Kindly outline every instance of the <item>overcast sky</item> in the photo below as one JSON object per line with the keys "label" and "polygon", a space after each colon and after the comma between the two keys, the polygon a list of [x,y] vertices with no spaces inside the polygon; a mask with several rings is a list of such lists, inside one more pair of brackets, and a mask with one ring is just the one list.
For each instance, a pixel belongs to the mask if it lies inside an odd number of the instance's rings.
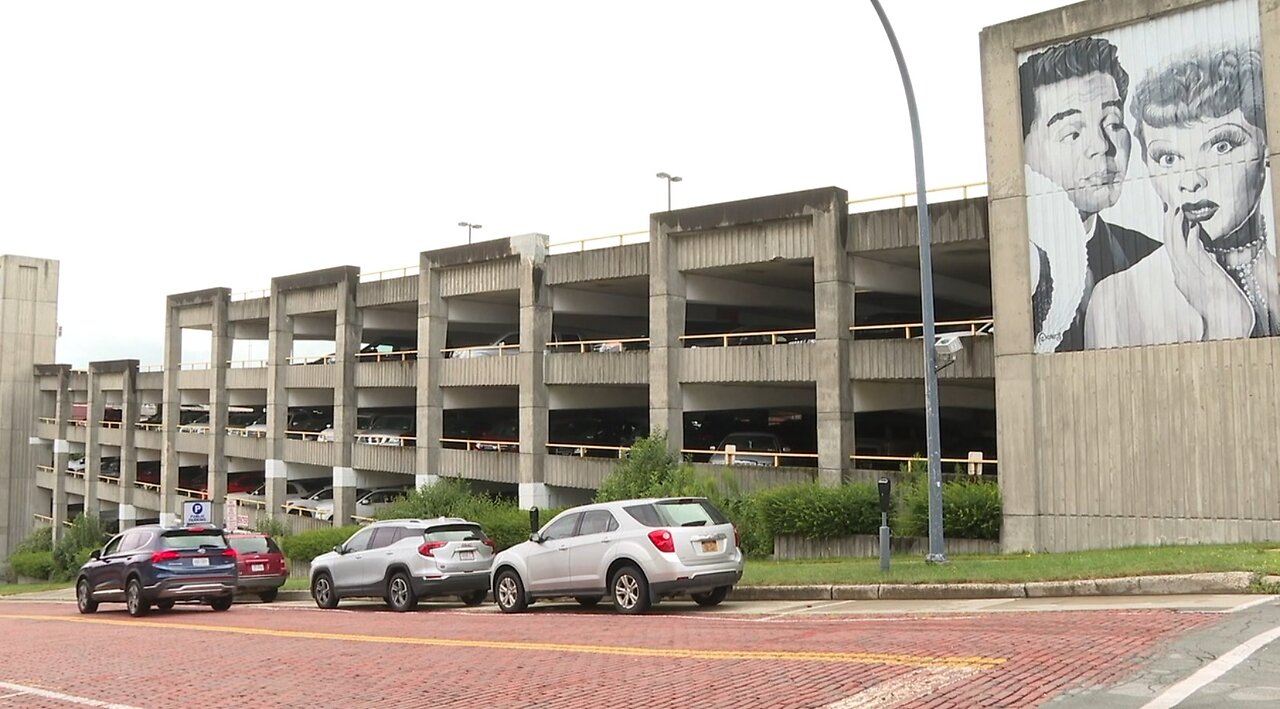
{"label": "overcast sky", "polygon": [[[481,223],[476,240],[540,231],[558,241],[647,229],[649,213],[665,209],[666,183],[654,175],[662,170],[685,178],[672,190],[675,208],[836,185],[856,197],[914,190],[909,122],[893,56],[869,0],[834,2],[422,2],[68,2],[27,0],[0,3],[0,252],[60,260],[58,362],[81,366],[92,360],[135,358],[146,364],[162,362],[165,295],[214,287],[245,291],[269,288],[271,277],[342,265],[373,271],[415,265],[419,251],[465,243],[463,220]],[[882,0],[905,51],[922,117],[928,185],[936,187],[986,180],[977,33],[985,26],[1067,4],[1065,0]]]}

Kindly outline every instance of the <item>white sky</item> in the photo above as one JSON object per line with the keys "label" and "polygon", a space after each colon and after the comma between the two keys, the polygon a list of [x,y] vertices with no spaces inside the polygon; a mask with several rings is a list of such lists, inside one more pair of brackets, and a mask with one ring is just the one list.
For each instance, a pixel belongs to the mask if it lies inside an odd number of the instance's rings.
{"label": "white sky", "polygon": [[[665,209],[663,170],[685,178],[672,189],[675,208],[836,185],[859,197],[914,190],[909,122],[893,56],[869,0],[822,2],[427,2],[229,1],[77,2],[16,0],[0,6],[0,251],[61,261],[58,361],[80,366],[92,360],[135,358],[146,364],[162,362],[165,295],[214,287],[243,291],[269,288],[271,277],[342,265],[373,271],[416,265],[418,252],[466,242],[462,219],[483,224],[476,240],[539,231],[558,241],[647,229],[649,213]],[[929,187],[986,180],[977,34],[982,27],[1066,4],[1068,0],[882,0],[906,53],[921,116]]]}

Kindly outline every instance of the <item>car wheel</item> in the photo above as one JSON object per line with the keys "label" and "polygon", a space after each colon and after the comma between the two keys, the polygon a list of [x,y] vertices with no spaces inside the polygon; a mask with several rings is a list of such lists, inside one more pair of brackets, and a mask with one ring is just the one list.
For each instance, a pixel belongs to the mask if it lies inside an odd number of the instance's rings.
{"label": "car wheel", "polygon": [[136,577],[131,577],[128,582],[126,589],[126,605],[129,615],[136,617],[141,617],[147,615],[150,609],[150,605],[145,598],[140,580]]}
{"label": "car wheel", "polygon": [[258,594],[263,603],[268,603],[274,602],[278,596],[279,589],[277,588],[265,591]]}
{"label": "car wheel", "polygon": [[651,604],[647,579],[636,567],[628,565],[620,568],[615,572],[611,580],[610,587],[614,606],[617,611],[628,614],[638,614],[646,612]]}
{"label": "car wheel", "polygon": [[158,610],[164,611],[168,611],[173,609],[175,605],[175,600],[161,600],[156,602],[156,606]]}
{"label": "car wheel", "polygon": [[208,602],[214,611],[225,611],[230,609],[233,603],[234,594],[226,594],[228,595],[213,598]]}
{"label": "car wheel", "polygon": [[99,603],[92,598],[89,581],[85,578],[81,578],[78,582],[76,587],[77,597],[77,604],[79,612],[83,614],[89,614],[94,613],[98,609]]}
{"label": "car wheel", "polygon": [[709,607],[718,605],[726,598],[731,587],[727,586],[720,586],[708,592],[691,594],[692,599],[700,606]]}
{"label": "car wheel", "polygon": [[602,596],[576,596],[575,599],[577,603],[584,607],[594,607],[602,600]]}
{"label": "car wheel", "polygon": [[394,611],[401,612],[412,610],[417,606],[418,600],[408,576],[402,572],[396,572],[387,582],[385,599],[388,606]]}
{"label": "car wheel", "polygon": [[503,612],[512,613],[521,612],[527,608],[528,602],[524,589],[518,575],[514,570],[506,569],[499,574],[495,583],[495,598],[499,607]]}
{"label": "car wheel", "polygon": [[465,605],[470,606],[477,606],[483,603],[486,599],[488,595],[488,589],[481,589],[469,594],[462,595],[460,598]]}
{"label": "car wheel", "polygon": [[339,603],[339,598],[333,586],[331,577],[326,573],[322,573],[315,576],[312,581],[311,590],[311,594],[318,607],[324,609],[332,609],[337,607]]}

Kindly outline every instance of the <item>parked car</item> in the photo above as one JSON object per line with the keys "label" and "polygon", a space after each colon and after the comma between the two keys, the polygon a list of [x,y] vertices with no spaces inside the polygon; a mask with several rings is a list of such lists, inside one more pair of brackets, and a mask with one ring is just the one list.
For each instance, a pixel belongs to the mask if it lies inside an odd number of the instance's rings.
{"label": "parked car", "polygon": [[305,497],[295,501],[287,501],[283,505],[287,513],[309,514],[313,514],[317,506],[322,502],[332,500],[334,493],[334,488],[331,486],[325,486]]}
{"label": "parked car", "polygon": [[[753,432],[734,432],[725,437],[713,450],[720,451],[711,456],[710,463],[717,464],[776,466],[780,464],[779,454],[789,453],[790,449],[783,444],[777,435],[771,433]],[[725,448],[730,445],[735,446],[736,450],[732,455],[732,461]]]}
{"label": "parked car", "polygon": [[522,612],[533,599],[552,597],[574,597],[582,606],[594,606],[607,594],[620,613],[642,613],[664,598],[687,592],[701,607],[720,604],[743,574],[744,562],[737,531],[714,505],[704,498],[661,498],[598,503],[565,510],[525,541],[498,554],[493,565],[493,591],[502,612]]}
{"label": "parked car", "polygon": [[[359,497],[356,502],[356,508],[355,515],[363,517],[370,517],[378,510],[389,505],[409,492],[409,488],[399,487],[386,487],[366,491],[362,490],[358,491]],[[312,509],[312,513],[317,519],[332,520],[334,512],[334,501],[331,496],[328,500],[319,501]]]}
{"label": "parked car", "polygon": [[82,613],[94,613],[102,602],[124,602],[130,615],[137,617],[148,613],[152,604],[166,611],[178,600],[206,602],[217,612],[230,609],[238,580],[236,554],[221,529],[205,527],[167,528],[156,525],[145,525],[132,528],[114,536],[101,550],[95,550],[77,574],[76,591],[78,609]]}
{"label": "parked car", "polygon": [[354,442],[369,445],[402,446],[414,444],[414,433],[416,429],[416,415],[412,413],[387,413],[374,416],[365,429],[357,431]]}
{"label": "parked car", "polygon": [[384,520],[364,527],[332,551],[316,557],[311,564],[311,595],[319,608],[334,609],[343,597],[381,597],[393,611],[413,610],[421,597],[457,595],[467,606],[480,605],[487,596],[495,546],[479,525],[464,519],[442,517],[428,520]]}
{"label": "parked car", "polygon": [[[327,479],[319,478],[318,479],[296,480],[285,480],[285,503],[302,500],[325,486]],[[251,491],[246,493],[229,494],[228,498],[250,504],[259,504],[265,502],[266,490],[266,483],[264,482]]]}
{"label": "parked car", "polygon": [[475,450],[509,452],[515,452],[519,450],[519,431],[518,421],[513,419],[503,419],[487,427],[480,437],[480,441],[475,444]]}
{"label": "parked car", "polygon": [[279,547],[269,535],[257,533],[238,532],[226,535],[229,545],[235,550],[238,563],[238,578],[236,592],[243,594],[256,594],[264,602],[271,603],[277,598],[279,589],[287,581],[289,573],[284,556]]}
{"label": "parked car", "polygon": [[[487,345],[459,348],[453,349],[450,353],[450,358],[471,358],[514,355],[519,353],[520,333],[517,331],[506,333]],[[560,343],[581,342],[583,338],[578,333],[564,332],[553,332],[548,341]],[[562,349],[560,351],[572,351]]]}
{"label": "parked car", "polygon": [[[318,432],[316,440],[322,442],[336,442],[336,430],[331,419]],[[378,414],[364,413],[358,413],[356,421],[356,436],[369,428]]]}

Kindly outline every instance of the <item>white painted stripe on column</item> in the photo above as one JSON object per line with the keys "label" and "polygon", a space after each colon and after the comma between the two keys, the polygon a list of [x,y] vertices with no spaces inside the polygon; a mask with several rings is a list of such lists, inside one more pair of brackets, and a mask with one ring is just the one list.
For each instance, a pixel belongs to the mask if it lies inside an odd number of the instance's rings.
{"label": "white painted stripe on column", "polygon": [[0,689],[12,691],[18,694],[36,696],[49,699],[87,706],[98,707],[109,709],[140,709],[129,705],[105,702],[93,699],[71,695],[29,686],[0,681]]}
{"label": "white painted stripe on column", "polygon": [[824,709],[852,709],[892,707],[918,700],[945,686],[982,671],[978,668],[962,667],[938,667],[917,669],[895,678],[879,683],[853,696],[825,705]]}
{"label": "white painted stripe on column", "polygon": [[1254,637],[1229,651],[1208,665],[1199,670],[1186,679],[1170,687],[1146,705],[1142,709],[1168,709],[1177,705],[1200,689],[1214,681],[1249,658],[1253,653],[1280,637],[1280,625]]}
{"label": "white painted stripe on column", "polygon": [[283,478],[287,478],[287,465],[283,460],[275,459],[267,459],[265,462],[265,478],[270,479]]}
{"label": "white painted stripe on column", "polygon": [[356,476],[353,468],[347,467],[333,467],[333,487],[356,487]]}

